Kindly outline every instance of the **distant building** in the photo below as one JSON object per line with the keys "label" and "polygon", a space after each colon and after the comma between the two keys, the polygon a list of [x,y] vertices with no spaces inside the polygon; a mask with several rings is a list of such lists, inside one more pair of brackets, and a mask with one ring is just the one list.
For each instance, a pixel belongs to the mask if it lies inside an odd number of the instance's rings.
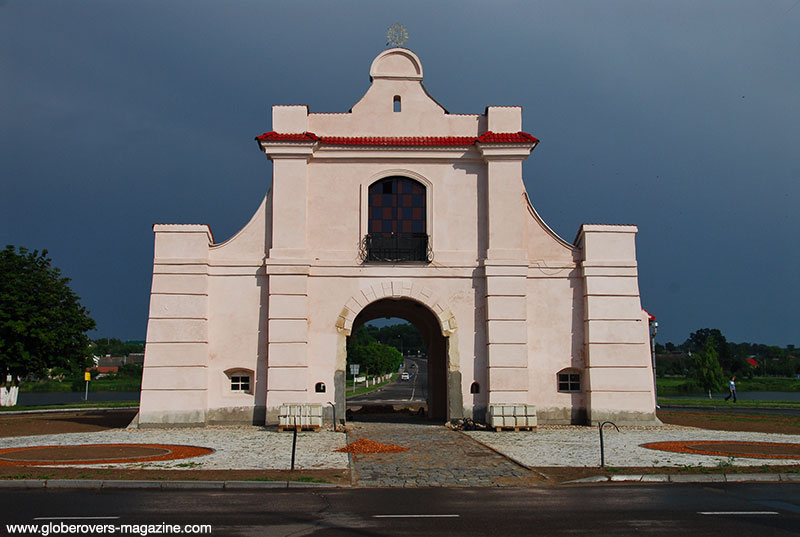
{"label": "distant building", "polygon": [[109,355],[105,355],[107,356],[100,357],[97,362],[97,367],[118,367],[124,365],[126,362],[126,357],[113,357]]}
{"label": "distant building", "polygon": [[86,368],[87,372],[95,371],[98,377],[100,377],[118,373],[119,366],[96,366],[94,367]]}
{"label": "distant building", "polygon": [[258,146],[273,163],[272,186],[248,224],[227,242],[216,243],[208,225],[156,223],[154,264],[139,422],[141,426],[238,422],[275,423],[282,403],[310,403],[345,408],[346,339],[356,327],[374,318],[395,317],[413,322],[423,334],[429,351],[428,414],[443,420],[467,416],[482,420],[490,404],[535,405],[539,423],[581,423],[612,419],[618,424],[657,424],[647,318],[640,304],[635,246],[636,226],[584,224],[571,244],[558,237],[534,210],[522,180],[522,164],[539,142],[523,130],[520,107],[490,106],[481,115],[450,114],[425,91],[421,60],[410,49],[394,48],[382,52],[371,62],[369,91],[346,113],[310,113],[306,106],[273,106],[271,131],[257,137]]}

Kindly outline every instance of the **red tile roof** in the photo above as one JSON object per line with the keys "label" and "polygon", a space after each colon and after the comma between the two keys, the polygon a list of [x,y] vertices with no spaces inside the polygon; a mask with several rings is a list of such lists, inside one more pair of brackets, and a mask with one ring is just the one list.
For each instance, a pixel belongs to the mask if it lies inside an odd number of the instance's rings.
{"label": "red tile roof", "polygon": [[368,146],[468,146],[473,144],[475,139],[471,137],[321,137],[321,143],[329,145]]}
{"label": "red tile roof", "polygon": [[320,139],[314,134],[309,132],[301,133],[279,133],[272,131],[256,137],[257,140],[266,141],[288,141],[292,142],[305,141],[316,141]]}
{"label": "red tile roof", "polygon": [[538,139],[527,133],[521,131],[516,133],[495,133],[491,131],[488,131],[477,138],[477,142],[482,143],[522,143],[526,144],[533,143],[539,143]]}
{"label": "red tile roof", "polygon": [[272,131],[256,137],[259,141],[282,142],[311,142],[318,141],[326,145],[355,146],[469,146],[476,143],[523,144],[539,143],[538,139],[525,132],[509,133],[496,133],[489,131],[477,137],[336,137],[324,136],[320,137],[311,132],[299,133],[279,133]]}

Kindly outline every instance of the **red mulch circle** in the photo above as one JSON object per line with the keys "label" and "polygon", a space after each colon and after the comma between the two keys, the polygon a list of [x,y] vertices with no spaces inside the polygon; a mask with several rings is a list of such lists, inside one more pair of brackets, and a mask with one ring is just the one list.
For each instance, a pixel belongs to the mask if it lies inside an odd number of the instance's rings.
{"label": "red mulch circle", "polygon": [[91,444],[87,445],[63,446],[35,446],[0,449],[0,466],[29,466],[79,464],[100,464],[163,461],[195,457],[213,453],[214,449],[192,446],[153,444]]}
{"label": "red mulch circle", "polygon": [[380,453],[398,453],[407,451],[410,449],[392,444],[384,444],[363,438],[360,438],[343,448],[335,450],[337,452],[343,452],[355,454]]}
{"label": "red mulch circle", "polygon": [[736,441],[668,441],[664,442],[655,442],[643,444],[640,446],[650,449],[680,453],[704,455],[754,458],[767,459],[800,459],[800,444],[791,443],[758,442]]}

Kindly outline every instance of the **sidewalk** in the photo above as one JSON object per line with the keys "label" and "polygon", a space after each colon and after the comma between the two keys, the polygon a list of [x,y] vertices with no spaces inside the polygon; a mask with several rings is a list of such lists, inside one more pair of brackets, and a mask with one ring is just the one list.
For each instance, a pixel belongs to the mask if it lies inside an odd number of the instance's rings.
{"label": "sidewalk", "polygon": [[[102,489],[106,490],[123,489],[179,490],[243,490],[305,488],[343,488],[343,485],[289,481],[156,481],[86,480],[20,479],[22,480],[0,480],[0,489]],[[789,482],[800,483],[800,474],[680,474],[676,475],[654,474],[597,476],[560,483],[560,485],[582,485],[614,482],[665,483],[731,483],[754,482]],[[437,485],[422,483],[417,487],[432,487]]]}

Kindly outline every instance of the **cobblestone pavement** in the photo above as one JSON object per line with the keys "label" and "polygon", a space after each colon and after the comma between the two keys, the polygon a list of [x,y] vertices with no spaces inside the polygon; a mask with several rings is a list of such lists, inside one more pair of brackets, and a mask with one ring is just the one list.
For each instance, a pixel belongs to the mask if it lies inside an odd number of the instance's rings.
{"label": "cobblestone pavement", "polygon": [[449,430],[441,425],[422,422],[405,423],[351,422],[351,430],[348,434],[348,443],[363,438],[386,444],[395,444],[410,449],[401,453],[370,454],[354,455],[354,473],[357,486],[370,487],[447,487],[462,486],[466,487],[483,486],[528,486],[545,481],[539,475],[518,465],[459,432]]}

